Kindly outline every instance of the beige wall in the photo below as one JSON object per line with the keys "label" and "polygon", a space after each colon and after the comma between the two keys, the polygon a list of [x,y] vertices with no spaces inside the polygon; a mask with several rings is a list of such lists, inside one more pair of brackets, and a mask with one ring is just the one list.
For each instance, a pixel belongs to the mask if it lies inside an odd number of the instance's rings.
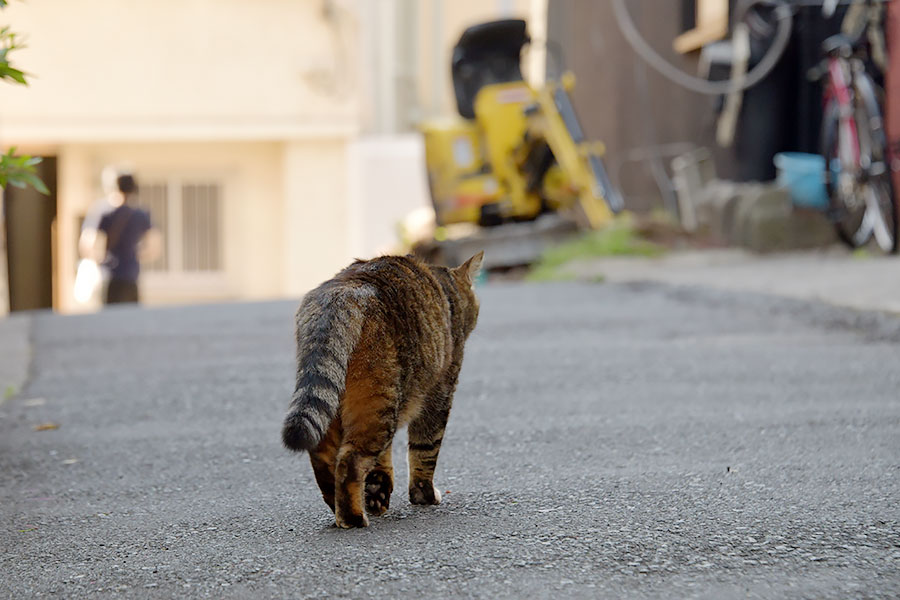
{"label": "beige wall", "polygon": [[27,88],[0,86],[0,146],[18,145],[20,151],[59,156],[60,178],[57,257],[58,307],[65,311],[84,309],[75,304],[72,291],[77,260],[78,221],[100,195],[99,174],[105,164],[129,164],[145,182],[176,176],[211,177],[224,183],[223,268],[221,274],[168,274],[144,272],[141,294],[148,303],[268,298],[301,293],[335,271],[348,257],[345,145],[358,129],[357,21],[353,2],[336,0],[327,14],[322,0],[153,0],[39,0],[11,4],[2,15],[28,38],[28,47],[15,56],[16,63],[35,75]]}
{"label": "beige wall", "polygon": [[28,38],[28,47],[15,54],[15,61],[34,76],[29,87],[5,86],[0,87],[0,103],[4,110],[0,137],[3,141],[89,138],[93,140],[141,138],[251,137],[264,138],[293,136],[354,126],[357,108],[352,45],[356,35],[355,17],[338,2],[333,20],[323,17],[321,0],[154,0],[38,0],[26,3],[12,2],[2,15]]}

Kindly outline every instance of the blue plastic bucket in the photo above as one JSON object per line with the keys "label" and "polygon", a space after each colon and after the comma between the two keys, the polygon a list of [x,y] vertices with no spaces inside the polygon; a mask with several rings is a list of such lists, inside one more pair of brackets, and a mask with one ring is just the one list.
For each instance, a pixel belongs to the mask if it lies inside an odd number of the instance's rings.
{"label": "blue plastic bucket", "polygon": [[825,160],[821,155],[804,153],[787,152],[775,154],[774,161],[777,171],[777,183],[788,189],[795,205],[823,210],[827,208],[829,203],[826,188],[824,182]]}

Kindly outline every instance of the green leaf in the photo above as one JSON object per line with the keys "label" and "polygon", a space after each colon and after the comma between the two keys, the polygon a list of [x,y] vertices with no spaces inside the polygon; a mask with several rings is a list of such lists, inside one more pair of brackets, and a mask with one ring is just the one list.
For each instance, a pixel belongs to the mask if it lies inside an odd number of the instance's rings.
{"label": "green leaf", "polygon": [[18,42],[19,39],[16,33],[10,30],[9,26],[0,27],[0,79],[5,79],[14,81],[27,86],[26,73],[13,67],[10,63],[9,56],[12,50],[23,48],[25,46]]}
{"label": "green leaf", "polygon": [[41,179],[36,175],[35,166],[41,161],[40,157],[32,157],[27,155],[15,156],[15,148],[12,148],[8,153],[0,155],[0,188],[4,188],[9,185],[23,189],[30,186],[42,194],[49,195],[49,190]]}
{"label": "green leaf", "polygon": [[25,73],[19,70],[7,65],[0,64],[0,79],[11,79],[23,85],[27,85],[27,82],[25,78]]}
{"label": "green leaf", "polygon": [[43,181],[33,173],[23,173],[21,177],[24,183],[31,186],[41,193],[45,195],[49,195],[49,191]]}

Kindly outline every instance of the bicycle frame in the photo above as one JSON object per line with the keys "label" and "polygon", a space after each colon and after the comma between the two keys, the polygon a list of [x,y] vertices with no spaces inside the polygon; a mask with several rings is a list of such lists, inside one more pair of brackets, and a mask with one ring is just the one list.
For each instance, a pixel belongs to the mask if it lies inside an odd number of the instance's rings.
{"label": "bicycle frame", "polygon": [[[851,140],[850,148],[852,156],[841,156],[841,160],[845,165],[854,169],[860,168],[860,151],[857,126],[854,110],[852,85],[853,76],[849,63],[844,59],[837,57],[829,57],[828,62],[829,84],[826,90],[825,99],[825,105],[832,97],[838,104],[841,133],[846,140]],[[846,150],[846,145],[841,146]]]}

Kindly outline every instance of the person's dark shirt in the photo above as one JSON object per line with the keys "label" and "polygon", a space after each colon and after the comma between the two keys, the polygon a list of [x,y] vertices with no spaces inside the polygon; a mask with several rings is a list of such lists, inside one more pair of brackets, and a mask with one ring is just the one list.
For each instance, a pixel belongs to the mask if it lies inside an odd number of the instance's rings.
{"label": "person's dark shirt", "polygon": [[137,257],[137,246],[143,236],[151,227],[150,214],[144,210],[122,205],[102,217],[98,228],[107,235],[107,256],[105,262],[110,271],[112,279],[136,282],[139,275],[140,267]]}

